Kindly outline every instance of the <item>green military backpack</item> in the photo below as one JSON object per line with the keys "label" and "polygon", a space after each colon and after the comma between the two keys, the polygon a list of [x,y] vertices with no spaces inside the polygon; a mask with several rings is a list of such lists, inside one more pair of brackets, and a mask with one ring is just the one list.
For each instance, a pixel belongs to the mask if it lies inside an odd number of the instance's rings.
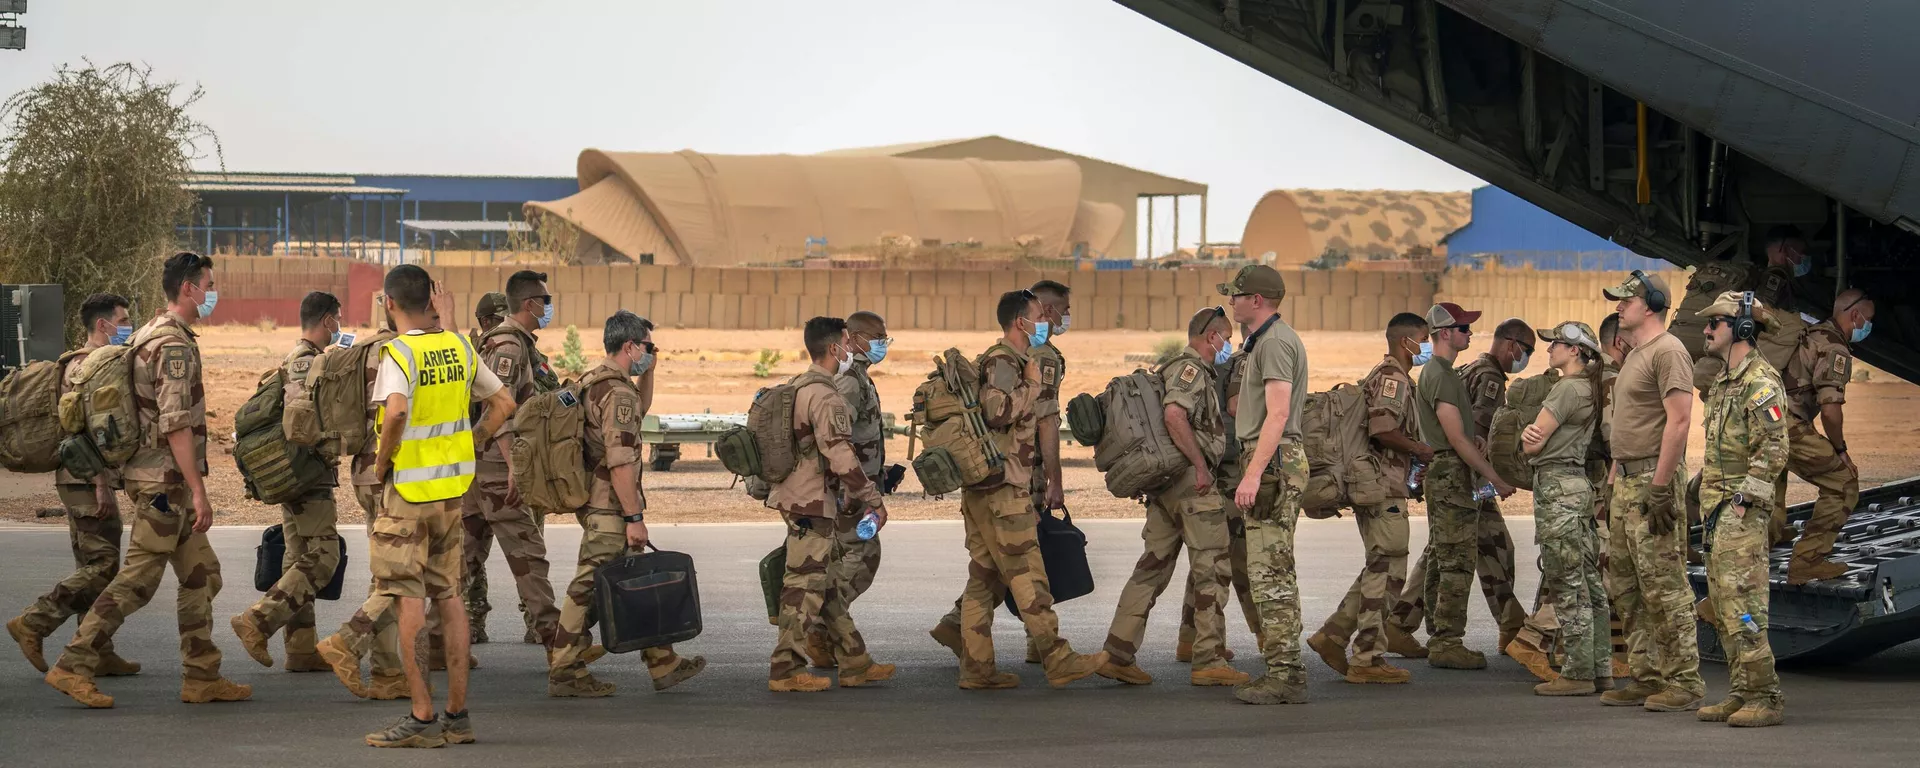
{"label": "green military backpack", "polygon": [[142,429],[136,417],[132,368],[138,350],[156,337],[169,336],[187,339],[184,330],[171,326],[141,328],[126,345],[109,345],[93,350],[68,378],[69,391],[60,399],[60,423],[71,435],[61,442],[59,449],[62,465],[77,478],[88,481],[103,471],[120,467],[130,460],[143,442]]}
{"label": "green military backpack", "polygon": [[1505,402],[1495,411],[1487,439],[1489,461],[1501,478],[1518,488],[1533,490],[1533,470],[1523,449],[1521,434],[1538,416],[1546,398],[1560,378],[1559,371],[1551,369],[1540,375],[1516,380],[1508,387]]}
{"label": "green military backpack", "polygon": [[283,369],[277,367],[261,378],[255,392],[236,413],[233,455],[248,496],[266,504],[282,504],[294,501],[335,474],[335,468],[322,459],[311,447],[288,441],[283,425],[285,375]]}
{"label": "green military backpack", "polygon": [[67,435],[59,420],[60,376],[67,362],[80,353],[68,352],[55,361],[35,361],[0,379],[0,466],[10,471],[25,473],[49,472],[60,467],[59,445]]}

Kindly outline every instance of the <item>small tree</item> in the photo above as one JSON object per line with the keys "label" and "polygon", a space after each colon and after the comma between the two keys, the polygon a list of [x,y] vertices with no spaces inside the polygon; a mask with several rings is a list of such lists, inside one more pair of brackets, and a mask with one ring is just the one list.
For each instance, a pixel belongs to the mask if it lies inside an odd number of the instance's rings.
{"label": "small tree", "polygon": [[570,325],[568,327],[561,355],[553,360],[552,364],[557,368],[573,377],[581,376],[586,372],[588,364],[577,327]]}
{"label": "small tree", "polygon": [[529,212],[526,222],[529,226],[529,230],[509,232],[506,239],[506,248],[518,254],[529,254],[555,264],[574,264],[577,260],[577,250],[580,239],[580,230],[561,217],[537,211]]}
{"label": "small tree", "polygon": [[753,370],[754,375],[759,378],[767,378],[772,375],[774,367],[780,363],[783,358],[783,353],[769,349],[761,349],[758,354],[758,359],[754,365]]}
{"label": "small tree", "polygon": [[[129,297],[144,315],[160,306],[159,266],[176,244],[176,227],[188,221],[197,197],[182,186],[205,143],[218,159],[221,148],[212,130],[187,114],[204,92],[172,82],[155,82],[150,69],[124,63],[106,67],[62,68],[49,81],[10,96],[0,110],[0,276],[8,283],[62,283],[71,306],[90,293],[108,291]],[[69,338],[78,338],[77,313],[69,313]]]}

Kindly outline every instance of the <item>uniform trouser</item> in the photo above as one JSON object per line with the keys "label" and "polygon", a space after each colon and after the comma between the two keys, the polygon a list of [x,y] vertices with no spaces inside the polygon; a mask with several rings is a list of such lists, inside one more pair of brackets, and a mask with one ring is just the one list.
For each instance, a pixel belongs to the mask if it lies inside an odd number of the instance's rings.
{"label": "uniform trouser", "polygon": [[[770,661],[769,680],[786,680],[806,671],[808,662],[801,650],[810,634],[821,628],[832,643],[835,659],[842,676],[863,673],[874,663],[849,612],[846,594],[830,588],[843,559],[834,519],[783,514],[787,526],[785,571],[779,598],[779,632]],[[838,526],[858,525],[855,517],[842,515]]]}
{"label": "uniform trouser", "polygon": [[[1403,603],[1395,608],[1393,619],[1398,627],[1411,633],[1424,615],[1430,638],[1430,650],[1462,646],[1467,619],[1467,606],[1481,540],[1483,507],[1471,498],[1473,474],[1456,454],[1449,452],[1436,455],[1426,474],[1425,491],[1430,535],[1425,553],[1408,580]],[[1502,520],[1498,529],[1506,530]]]}
{"label": "uniform trouser", "polygon": [[[1512,540],[1497,500],[1472,501],[1469,489],[1465,504],[1477,507],[1473,530],[1477,541],[1470,565],[1478,573],[1482,592],[1501,632],[1516,632],[1525,623],[1526,611],[1514,595],[1515,563]],[[1428,548],[1409,571],[1408,581],[1403,600],[1395,606],[1394,624],[1410,633],[1425,623],[1429,634],[1433,634],[1432,609],[1435,597],[1437,566],[1431,560],[1431,535]],[[1429,522],[1431,528],[1433,511],[1429,508]]]}
{"label": "uniform trouser", "polygon": [[1038,652],[1049,671],[1072,655],[1070,644],[1059,636],[1057,618],[1037,538],[1037,521],[1027,489],[1006,485],[990,490],[963,490],[962,512],[970,564],[966,586],[959,601],[962,652],[961,675],[967,679],[983,679],[997,673],[991,632],[995,611],[1010,592],[1032,647]]}
{"label": "uniform trouser", "polygon": [[[1227,518],[1229,540],[1228,553],[1231,585],[1249,632],[1258,635],[1260,624],[1257,611],[1253,602],[1247,572],[1247,546],[1244,515],[1232,502],[1233,487],[1223,482],[1219,495]],[[1184,595],[1178,641],[1189,646],[1195,641],[1195,604],[1197,597],[1197,582],[1190,568]]]}
{"label": "uniform trouser", "polygon": [[[94,485],[64,484],[56,486],[56,492],[66,510],[71,550],[76,568],[22,613],[22,623],[42,638],[49,635],[70,617],[85,614],[119,571],[122,524],[118,511],[106,511],[100,507]],[[99,650],[103,654],[114,653],[110,635]]]}
{"label": "uniform trouser", "polygon": [[268,592],[248,610],[257,617],[264,635],[270,635],[284,627],[287,633],[286,650],[289,655],[314,655],[316,641],[313,603],[318,590],[330,581],[338,565],[342,546],[337,530],[337,514],[332,487],[316,489],[298,502],[283,504],[282,530],[286,548],[282,563],[282,576]]}
{"label": "uniform trouser", "polygon": [[1189,555],[1189,580],[1197,594],[1194,604],[1196,631],[1191,655],[1194,670],[1225,665],[1222,653],[1225,630],[1223,604],[1230,586],[1229,537],[1226,513],[1217,492],[1196,493],[1191,479],[1181,479],[1168,489],[1149,498],[1142,535],[1145,549],[1121,592],[1105,645],[1113,663],[1122,666],[1133,664],[1146,630],[1148,615],[1169,583],[1183,545]]}
{"label": "uniform trouser", "polygon": [[[1796,421],[1790,425],[1787,470],[1815,486],[1818,492],[1813,511],[1793,549],[1793,563],[1803,567],[1824,562],[1832,551],[1838,534],[1859,501],[1859,477],[1834,451],[1831,443],[1808,424]],[[1775,482],[1774,508],[1779,511],[1770,516],[1775,542],[1789,538],[1785,512],[1786,472]]]}
{"label": "uniform trouser", "polygon": [[[221,653],[212,638],[212,603],[222,584],[219,561],[205,534],[193,531],[194,512],[186,486],[129,485],[128,495],[135,512],[124,565],[95,601],[56,666],[62,669],[91,679],[102,652],[128,616],[145,606],[155,595],[165,569],[170,565],[178,582],[176,609],[184,679],[210,681],[220,679]],[[167,497],[170,512],[163,512],[153,506],[158,497]]]}
{"label": "uniform trouser", "polygon": [[[600,566],[626,553],[625,524],[619,511],[587,508],[576,513],[582,532],[576,571],[562,601],[550,653],[549,682],[567,682],[587,675],[586,665],[580,661],[581,654],[593,644],[589,629],[595,624],[595,573]],[[675,657],[671,647],[642,649],[642,656],[650,668]]]}
{"label": "uniform trouser", "polygon": [[[1536,591],[1534,610],[1526,619],[1524,627],[1538,635],[1537,646],[1544,652],[1552,653],[1562,640],[1559,636],[1560,624],[1548,583],[1544,578]],[[1623,668],[1627,666],[1629,653],[1621,615],[1609,597],[1607,601],[1609,638],[1612,659]],[[1608,596],[1614,593],[1605,586],[1612,580],[1609,574],[1608,536],[1603,532],[1597,532],[1595,538],[1598,568],[1603,589]],[[1595,508],[1605,505],[1611,489],[1605,482],[1606,469],[1603,462],[1597,470],[1591,469],[1587,473],[1595,498]]]}
{"label": "uniform trouser", "polygon": [[[1295,535],[1300,509],[1300,498],[1306,486],[1308,467],[1303,447],[1295,441],[1281,444],[1271,464],[1259,470],[1242,467],[1242,478],[1246,471],[1261,471],[1259,489],[1254,507],[1245,510],[1248,548],[1248,573],[1252,595],[1261,623],[1262,652],[1268,676],[1281,678],[1289,684],[1305,684],[1306,676],[1300,652],[1302,623],[1295,557]],[[1251,452],[1244,452],[1242,462],[1251,460]]]}
{"label": "uniform trouser", "polygon": [[[343,624],[338,633],[347,648],[357,655],[371,654],[370,668],[375,675],[391,677],[404,674],[398,651],[398,632],[394,598],[378,594],[370,580],[368,598],[349,620]],[[384,487],[355,485],[354,490],[356,498],[366,515],[370,546],[375,521],[384,515]],[[429,611],[430,628],[437,628],[436,612]]]}
{"label": "uniform trouser", "polygon": [[[853,517],[850,525],[837,525],[835,534],[841,553],[837,566],[832,572],[829,588],[850,605],[870,588],[876,576],[881,560],[881,544],[877,535],[870,539],[860,539],[857,532],[858,517]],[[823,647],[832,642],[822,627],[815,629],[809,637],[811,643]]]}
{"label": "uniform trouser", "polygon": [[1598,629],[1609,613],[1606,591],[1600,575],[1598,534],[1593,519],[1593,488],[1583,468],[1569,465],[1538,467],[1534,481],[1534,505],[1536,540],[1541,553],[1543,589],[1551,595],[1561,638],[1566,648],[1560,675],[1578,681],[1611,676],[1610,638]]}
{"label": "uniform trouser", "polygon": [[[1648,527],[1645,512],[1651,489],[1652,471],[1631,475],[1622,473],[1614,482],[1609,521],[1609,585],[1614,603],[1622,614],[1629,645],[1629,664],[1635,681],[1666,690],[1678,690],[1697,696],[1704,695],[1704,685],[1698,670],[1697,631],[1693,608],[1693,593],[1686,578],[1687,527],[1676,523],[1674,531],[1656,536]],[[1674,481],[1678,486],[1680,474],[1676,471]]]}
{"label": "uniform trouser", "polygon": [[496,537],[515,581],[529,627],[544,641],[559,617],[549,576],[550,566],[544,541],[543,519],[523,504],[507,505],[508,476],[504,466],[482,462],[470,491],[462,498],[463,524],[465,531],[463,570],[470,620],[483,621],[488,610],[483,574]]}
{"label": "uniform trouser", "polygon": [[1337,609],[1326,621],[1320,632],[1337,640],[1344,646],[1352,638],[1351,665],[1372,666],[1386,653],[1385,626],[1391,601],[1398,601],[1405,590],[1410,531],[1405,501],[1396,499],[1380,505],[1355,506],[1354,511],[1365,555],[1363,568]]}
{"label": "uniform trouser", "polygon": [[[1723,509],[1714,527],[1711,551],[1706,554],[1710,612],[1728,661],[1730,680],[1729,693],[1749,703],[1780,707],[1784,702],[1769,640],[1768,520],[1770,511],[1751,507],[1743,518]],[[1742,616],[1752,620],[1750,628]]]}

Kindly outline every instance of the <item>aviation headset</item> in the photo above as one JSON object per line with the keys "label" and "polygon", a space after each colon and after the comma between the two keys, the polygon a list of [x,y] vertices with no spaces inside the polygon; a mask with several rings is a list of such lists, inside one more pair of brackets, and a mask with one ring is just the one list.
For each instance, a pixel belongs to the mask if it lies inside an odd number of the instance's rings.
{"label": "aviation headset", "polygon": [[1631,276],[1640,281],[1645,293],[1644,299],[1650,309],[1656,312],[1664,312],[1669,306],[1666,292],[1655,287],[1649,280],[1647,275],[1641,270],[1637,269],[1631,271]]}
{"label": "aviation headset", "polygon": [[1740,341],[1754,342],[1757,338],[1757,327],[1753,312],[1754,292],[1748,291],[1741,294],[1737,314],[1731,322],[1731,327],[1735,340]]}

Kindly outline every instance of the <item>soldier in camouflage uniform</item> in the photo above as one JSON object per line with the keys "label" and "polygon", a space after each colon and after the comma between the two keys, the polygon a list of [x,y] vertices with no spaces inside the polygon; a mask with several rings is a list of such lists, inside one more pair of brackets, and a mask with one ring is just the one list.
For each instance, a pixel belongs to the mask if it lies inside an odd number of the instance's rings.
{"label": "soldier in camouflage uniform", "polygon": [[[329,667],[317,656],[313,609],[316,592],[330,582],[344,550],[338,533],[334,491],[337,481],[337,467],[329,463],[329,472],[322,482],[297,501],[283,504],[282,532],[285,546],[281,579],[252,607],[233,617],[230,623],[247,654],[265,667],[273,664],[267,640],[282,627],[286,629],[287,670],[297,672],[327,671]],[[340,324],[340,301],[330,294],[315,291],[303,298],[301,309],[302,336],[282,365],[284,402],[293,402],[306,397],[308,372],[318,355],[338,340]]]}
{"label": "soldier in camouflage uniform", "polygon": [[[1782,373],[1791,420],[1787,430],[1791,447],[1786,467],[1819,490],[1814,509],[1794,547],[1788,573],[1789,584],[1841,577],[1848,568],[1828,560],[1838,533],[1859,500],[1859,474],[1848,453],[1844,431],[1845,388],[1852,375],[1850,344],[1867,338],[1874,313],[1874,301],[1856,288],[1839,294],[1831,318],[1806,330]],[[1791,536],[1784,519],[1786,477],[1784,472],[1776,483],[1771,521],[1776,541]],[[1824,429],[1824,435],[1814,429],[1816,414]]]}
{"label": "soldier in camouflage uniform", "polygon": [[1539,696],[1588,696],[1611,689],[1609,645],[1596,626],[1606,610],[1607,598],[1600,573],[1598,537],[1593,519],[1593,487],[1585,465],[1597,426],[1599,406],[1600,346],[1595,333],[1583,322],[1567,322],[1539,332],[1540,339],[1549,343],[1549,364],[1562,375],[1545,398],[1537,418],[1522,431],[1521,442],[1533,473],[1536,539],[1541,551],[1543,591],[1552,595],[1559,633],[1566,645],[1566,658],[1557,677],[1534,687]]}
{"label": "soldier in camouflage uniform", "polygon": [[1763,306],[1744,295],[1728,292],[1700,314],[1710,318],[1706,333],[1708,351],[1729,362],[1729,369],[1717,381],[1707,401],[1700,507],[1706,536],[1709,615],[1728,660],[1731,690],[1725,701],[1698,710],[1699,720],[1748,727],[1776,725],[1782,723],[1784,703],[1769,641],[1768,517],[1785,511],[1773,501],[1773,481],[1788,465],[1789,445],[1785,388],[1774,368],[1753,348],[1754,329],[1742,327],[1743,321],[1766,323],[1772,314]]}
{"label": "soldier in camouflage uniform", "polygon": [[[479,457],[474,485],[462,501],[466,541],[463,553],[463,580],[472,581],[484,571],[497,537],[515,581],[527,627],[526,643],[547,643],[557,617],[544,538],[544,519],[522,503],[513,488],[503,448],[512,441],[504,434]],[[513,392],[515,403],[523,403],[537,393],[554,389],[559,383],[545,357],[538,351],[533,330],[550,324],[554,306],[543,274],[524,270],[510,276],[505,290],[514,311],[483,336],[479,352],[483,363]],[[485,592],[469,588],[466,594],[470,626],[483,629],[490,607]]]}
{"label": "soldier in camouflage uniform", "polygon": [[765,505],[780,512],[787,525],[785,573],[781,590],[778,640],[770,661],[768,689],[775,692],[820,692],[833,685],[830,679],[808,673],[802,649],[812,631],[823,624],[832,644],[841,687],[859,687],[892,678],[896,666],[873,661],[848,609],[848,593],[831,587],[843,569],[844,555],[838,542],[870,512],[883,528],[887,515],[878,487],[867,479],[850,445],[851,418],[847,405],[834,386],[833,376],[850,366],[853,352],[844,319],[817,317],[807,321],[803,338],[813,365],[788,383],[794,387],[793,432],[796,466],[784,480],[771,486]]}
{"label": "soldier in camouflage uniform", "polygon": [[124,566],[89,609],[74,638],[45,678],[49,685],[91,708],[111,708],[114,699],[98,690],[93,681],[106,645],[128,617],[154,597],[164,571],[170,564],[178,582],[177,609],[184,677],[180,698],[187,703],[245,700],[251,696],[251,687],[233,683],[220,675],[221,653],[212,640],[212,602],[222,585],[219,561],[204,532],[213,524],[213,511],[204,487],[207,423],[199,352],[190,326],[212,313],[217,300],[210,258],[185,252],[170,257],[163,267],[163,287],[169,300],[168,310],[142,327],[132,338],[132,394],[141,443],[122,471],[135,515]]}
{"label": "soldier in camouflage uniform", "polygon": [[1694,383],[1703,401],[1712,385],[1725,370],[1725,362],[1693,345],[1702,329],[1694,307],[1703,306],[1725,291],[1752,291],[1761,303],[1770,307],[1786,308],[1792,306],[1793,284],[1795,278],[1810,273],[1812,265],[1806,254],[1807,243],[1800,230],[1792,225],[1780,225],[1768,229],[1763,244],[1765,264],[1758,267],[1731,261],[1716,261],[1699,266],[1690,277],[1680,315],[1674,318],[1670,328],[1695,355],[1694,364]]}
{"label": "soldier in camouflage uniform", "polygon": [[[1247,571],[1247,551],[1244,514],[1233,502],[1232,496],[1240,481],[1238,437],[1229,428],[1224,435],[1229,459],[1222,462],[1216,487],[1227,515],[1229,538],[1229,563],[1232,588],[1249,631],[1254,634],[1258,644],[1261,632],[1259,616],[1253,601]],[[1216,376],[1221,386],[1219,392],[1223,424],[1232,425],[1236,418],[1240,387],[1244,374],[1245,348],[1232,352],[1226,363],[1216,366]],[[1196,580],[1189,569],[1175,651],[1175,659],[1182,663],[1191,662],[1196,634],[1195,609],[1198,593]],[[1222,645],[1221,656],[1228,661],[1235,659],[1234,651]],[[1243,325],[1240,329],[1244,337],[1246,330]]]}
{"label": "soldier in camouflage uniform", "polygon": [[[884,318],[872,311],[858,311],[847,318],[848,341],[853,353],[850,368],[834,377],[834,386],[848,406],[851,419],[850,442],[854,454],[869,482],[884,490],[886,436],[878,393],[868,370],[883,360],[891,343]],[[838,539],[844,554],[830,589],[842,594],[850,605],[872,585],[880,564],[881,546],[878,536],[863,540],[851,528]],[[823,628],[817,628],[808,637],[807,652],[813,667],[831,668],[835,663],[831,640]],[[844,507],[850,500],[842,499]]]}
{"label": "soldier in camouflage uniform", "polygon": [[1265,675],[1236,689],[1236,697],[1248,704],[1306,703],[1306,675],[1300,657],[1301,614],[1294,554],[1294,536],[1308,470],[1298,424],[1306,396],[1308,361],[1298,334],[1279,317],[1278,307],[1286,292],[1280,273],[1262,264],[1243,267],[1230,282],[1217,285],[1218,293],[1229,298],[1234,320],[1252,330],[1247,336],[1244,384],[1240,390],[1234,429],[1242,447],[1239,483],[1232,500],[1245,514],[1248,548],[1248,576],[1261,627]]}
{"label": "soldier in camouflage uniform", "polygon": [[[121,483],[117,472],[105,471],[90,481],[78,479],[63,467],[55,471],[56,492],[66,511],[70,545],[77,568],[6,626],[30,663],[42,674],[48,671],[43,652],[43,640],[71,616],[83,615],[118,573],[122,528],[120,512],[114,493]],[[88,331],[84,346],[60,357],[59,389],[62,396],[71,389],[69,379],[93,350],[111,344],[125,344],[131,333],[127,300],[115,294],[91,294],[81,305],[81,326]],[[101,648],[96,676],[137,675],[141,665],[116,655],[109,637]]]}
{"label": "soldier in camouflage uniform", "polygon": [[[488,601],[489,587],[486,568],[478,567],[465,574],[466,583],[463,599],[470,618],[471,643],[484,644],[490,641],[484,622],[475,619],[484,616],[491,610]],[[476,302],[475,311],[476,327],[467,332],[475,350],[481,349],[484,335],[499,325],[504,320],[510,306],[506,296],[503,292],[487,292]],[[437,634],[437,623],[431,630]],[[524,600],[520,607],[524,615]],[[430,623],[436,620],[430,616]]]}
{"label": "soldier in camouflage uniform", "polygon": [[[591,642],[596,571],[608,561],[646,545],[649,535],[644,521],[645,497],[641,485],[640,426],[653,389],[656,348],[651,340],[652,323],[623,309],[607,320],[602,336],[609,356],[584,377],[586,466],[592,475],[589,503],[575,514],[583,528],[576,573],[567,589],[549,656],[548,695],[558,697],[600,697],[614,694],[615,685],[595,679],[585,667],[605,651]],[[681,658],[669,646],[641,650],[656,690],[666,690],[698,674],[705,666],[705,657]],[[639,376],[638,386],[628,376]]]}
{"label": "soldier in camouflage uniform", "polygon": [[1150,684],[1153,680],[1135,661],[1153,604],[1168,585],[1182,546],[1188,550],[1191,578],[1198,593],[1195,601],[1196,629],[1190,683],[1199,686],[1240,685],[1250,678],[1229,666],[1222,652],[1225,632],[1223,604],[1230,586],[1229,537],[1223,502],[1213,486],[1225,446],[1225,432],[1213,377],[1216,363],[1230,353],[1232,326],[1222,307],[1201,309],[1190,321],[1187,347],[1155,371],[1163,383],[1166,430],[1192,470],[1148,497],[1147,520],[1142,534],[1146,548],[1121,592],[1105,647],[1110,659],[1097,674],[1134,685]]}
{"label": "soldier in camouflage uniform", "polygon": [[[1364,568],[1334,614],[1305,642],[1330,666],[1351,682],[1393,684],[1410,682],[1411,674],[1386,662],[1385,654],[1396,647],[1405,653],[1410,636],[1392,634],[1386,616],[1393,602],[1404,599],[1410,533],[1407,502],[1412,461],[1430,463],[1435,452],[1420,441],[1415,407],[1416,393],[1410,374],[1412,361],[1431,333],[1424,317],[1402,312],[1391,319],[1386,332],[1388,354],[1361,382],[1369,413],[1369,447],[1382,475],[1387,501],[1376,505],[1356,505],[1354,511],[1365,552]],[[1350,636],[1354,653],[1346,655]]]}

